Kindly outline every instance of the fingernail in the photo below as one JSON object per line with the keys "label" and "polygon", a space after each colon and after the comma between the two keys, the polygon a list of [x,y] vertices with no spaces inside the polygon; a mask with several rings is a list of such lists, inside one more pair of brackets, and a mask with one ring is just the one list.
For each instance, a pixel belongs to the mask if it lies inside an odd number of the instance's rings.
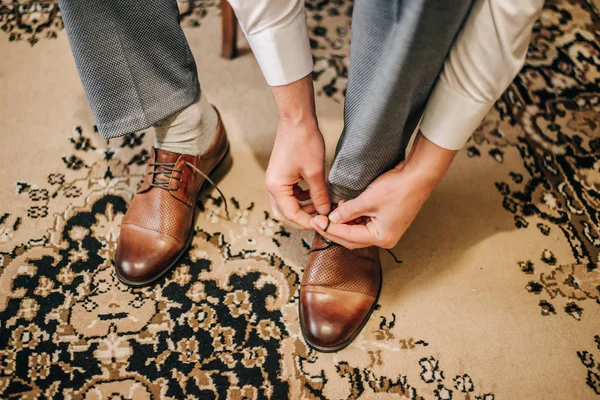
{"label": "fingernail", "polygon": [[334,223],[338,223],[340,220],[340,219],[339,215],[337,211],[333,211],[328,217],[330,221]]}

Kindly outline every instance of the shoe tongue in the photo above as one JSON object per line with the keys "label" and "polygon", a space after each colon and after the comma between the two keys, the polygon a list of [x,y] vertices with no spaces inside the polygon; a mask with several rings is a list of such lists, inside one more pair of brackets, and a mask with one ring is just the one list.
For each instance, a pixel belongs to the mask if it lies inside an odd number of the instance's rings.
{"label": "shoe tongue", "polygon": [[156,162],[159,163],[176,163],[179,158],[181,154],[168,151],[159,149],[156,149]]}

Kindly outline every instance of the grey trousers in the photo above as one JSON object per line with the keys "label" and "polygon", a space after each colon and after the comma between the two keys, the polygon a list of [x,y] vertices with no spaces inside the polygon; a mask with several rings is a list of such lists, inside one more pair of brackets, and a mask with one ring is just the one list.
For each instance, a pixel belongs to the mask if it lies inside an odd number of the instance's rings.
{"label": "grey trousers", "polygon": [[352,18],[352,36],[349,72],[344,112],[344,129],[336,149],[336,154],[329,176],[330,188],[335,201],[354,198],[380,175],[394,167],[404,159],[406,148],[419,121],[432,88],[443,66],[445,58],[471,7],[474,0],[355,0]]}
{"label": "grey trousers", "polygon": [[[355,0],[353,13],[350,67],[344,114],[345,127],[338,145],[329,178],[335,200],[352,198],[365,189],[376,177],[398,164],[404,157],[405,149],[416,126],[448,52],[474,0]],[[191,104],[199,93],[196,66],[185,37],[179,25],[176,0],[145,0],[127,1],[103,0],[60,0],[59,3],[79,73],[95,118],[100,135],[105,138],[115,137],[146,128]]]}
{"label": "grey trousers", "polygon": [[190,105],[200,93],[195,61],[179,23],[179,13],[176,0],[59,0],[59,4],[79,74],[95,119],[99,133],[104,138],[113,138],[144,129]]}

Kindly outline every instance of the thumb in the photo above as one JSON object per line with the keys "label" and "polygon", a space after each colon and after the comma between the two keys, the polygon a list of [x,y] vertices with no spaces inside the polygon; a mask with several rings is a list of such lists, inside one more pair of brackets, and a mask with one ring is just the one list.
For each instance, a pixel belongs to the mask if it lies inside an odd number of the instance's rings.
{"label": "thumb", "polygon": [[364,215],[367,211],[363,200],[360,195],[357,198],[339,203],[338,207],[329,215],[329,220],[334,223],[340,224],[349,222]]}
{"label": "thumb", "polygon": [[331,208],[331,205],[329,197],[329,192],[327,186],[325,182],[324,174],[322,173],[305,178],[306,182],[308,183],[310,195],[312,202],[319,214],[326,215],[328,214]]}

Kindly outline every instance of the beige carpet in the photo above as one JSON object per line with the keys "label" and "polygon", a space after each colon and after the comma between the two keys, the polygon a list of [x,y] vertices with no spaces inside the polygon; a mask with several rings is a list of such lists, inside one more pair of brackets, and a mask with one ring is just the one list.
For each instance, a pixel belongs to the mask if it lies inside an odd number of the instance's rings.
{"label": "beige carpet", "polygon": [[[400,265],[384,253],[384,281],[380,305],[354,344],[337,354],[320,354],[308,349],[301,338],[297,313],[298,287],[311,235],[290,231],[269,216],[263,181],[276,123],[274,106],[257,64],[244,42],[241,56],[231,62],[220,58],[220,27],[215,2],[196,0],[183,5],[183,25],[197,60],[203,88],[222,113],[233,144],[234,168],[220,185],[235,208],[233,220],[223,220],[224,208],[216,197],[207,196],[192,248],[175,270],[153,287],[133,291],[116,281],[112,265],[119,225],[139,181],[152,138],[151,130],[108,142],[99,141],[54,1],[0,0],[0,367],[0,398],[179,399],[185,398],[468,399],[591,399],[600,396],[600,39],[600,22],[590,3],[581,0],[549,1],[535,31],[526,66],[459,156],[448,175],[394,251],[402,261]],[[319,117],[330,159],[342,125],[343,94],[347,70],[351,0],[311,1],[307,4],[314,48]]]}

